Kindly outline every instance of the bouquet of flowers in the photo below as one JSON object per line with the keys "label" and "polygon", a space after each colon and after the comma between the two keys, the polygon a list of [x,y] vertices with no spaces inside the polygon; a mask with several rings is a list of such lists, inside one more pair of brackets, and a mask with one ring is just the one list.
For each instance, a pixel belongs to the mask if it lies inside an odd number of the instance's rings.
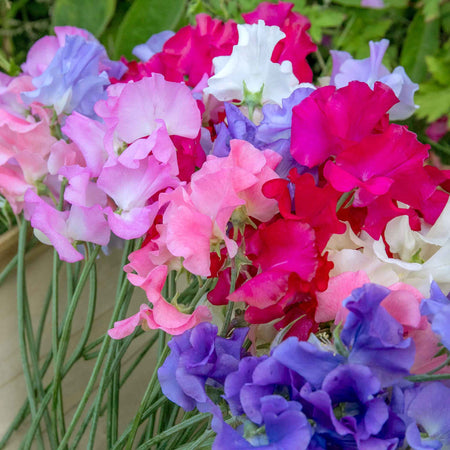
{"label": "bouquet of flowers", "polygon": [[[40,448],[75,448],[90,426],[89,448],[93,448],[99,415],[108,410],[108,448],[137,448],[222,449],[429,449],[450,448],[450,335],[450,173],[429,163],[429,150],[406,125],[396,124],[415,113],[414,93],[418,88],[400,66],[390,72],[382,63],[389,41],[370,42],[370,58],[360,60],[343,51],[332,51],[333,72],[316,86],[306,57],[317,49],[307,32],[311,23],[288,3],[262,3],[239,24],[198,14],[194,25],[156,34],[133,51],[140,61],[112,61],[103,47],[88,31],[72,27],[59,27],[32,46],[18,76],[0,75],[0,191],[19,218],[18,278],[19,333],[28,399],[3,443],[29,412],[32,420],[22,448],[29,448],[35,440]],[[54,247],[51,299],[52,347],[44,367],[38,363],[41,335],[33,333],[24,276],[24,259],[28,222],[39,240]],[[93,310],[88,311],[85,331],[72,354],[68,352],[72,320],[87,281],[95,305],[97,267],[112,241],[123,248],[123,264],[109,330],[97,341],[90,338]],[[124,379],[120,375],[120,362],[132,340],[145,336],[150,347],[159,341],[159,355],[135,418],[119,434],[116,396]],[[97,350],[93,373],[70,423],[64,423],[62,384],[66,373],[90,350]],[[67,264],[73,280],[70,300],[63,313],[57,294],[60,264]],[[127,312],[133,287],[144,290],[149,301],[137,311]],[[42,376],[51,366],[52,380],[44,385]]]}

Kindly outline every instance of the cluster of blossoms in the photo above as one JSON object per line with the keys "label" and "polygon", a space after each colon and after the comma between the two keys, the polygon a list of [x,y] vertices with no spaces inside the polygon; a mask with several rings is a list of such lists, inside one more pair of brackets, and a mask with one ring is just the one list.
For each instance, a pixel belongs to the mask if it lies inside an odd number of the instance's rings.
{"label": "cluster of blossoms", "polygon": [[[180,406],[212,413],[216,448],[335,448],[392,449],[408,445],[418,450],[450,447],[449,388],[440,382],[414,384],[411,374],[448,373],[450,303],[445,294],[450,290],[450,174],[428,164],[429,147],[420,143],[414,133],[392,121],[405,119],[415,112],[414,93],[418,88],[399,66],[391,72],[381,63],[389,41],[370,42],[370,58],[355,61],[348,52],[332,51],[333,67],[329,85],[316,88],[306,57],[317,49],[307,33],[310,23],[288,3],[261,3],[255,11],[243,15],[245,23],[223,22],[203,14],[180,31],[158,33],[133,51],[142,61],[111,61],[100,43],[86,31],[70,27],[55,27],[56,36],[45,36],[32,47],[18,77],[0,77],[0,190],[17,214],[23,212],[41,240],[54,246],[63,261],[74,262],[85,258],[79,244],[85,242],[107,246],[112,235],[123,240],[143,238],[142,247],[130,254],[126,272],[131,283],[144,289],[150,301],[136,314],[115,324],[108,334],[116,340],[131,334],[137,326],[162,330],[175,336],[169,345],[172,352],[159,372],[163,392]],[[163,287],[170,272],[185,273],[201,295],[164,298]]]}

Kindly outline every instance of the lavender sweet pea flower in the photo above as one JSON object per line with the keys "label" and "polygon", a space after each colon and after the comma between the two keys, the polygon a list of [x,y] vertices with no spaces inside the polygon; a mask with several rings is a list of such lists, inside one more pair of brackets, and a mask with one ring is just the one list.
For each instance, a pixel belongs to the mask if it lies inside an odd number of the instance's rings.
{"label": "lavender sweet pea flower", "polygon": [[441,337],[441,343],[450,351],[450,301],[448,297],[446,297],[439,287],[436,282],[433,281],[431,285],[430,294],[430,298],[422,300],[420,307],[421,314],[427,316],[431,324],[432,330]]}
{"label": "lavender sweet pea flower", "polygon": [[161,52],[166,41],[176,34],[170,30],[166,30],[159,33],[153,35],[148,39],[146,43],[138,45],[132,49],[132,54],[141,60],[141,61],[146,62],[155,54]]}
{"label": "lavender sweet pea flower", "polygon": [[217,137],[215,141],[212,154],[219,157],[226,157],[230,152],[230,140],[235,139],[244,140],[251,143],[254,146],[261,149],[261,142],[256,139],[256,132],[257,126],[244,115],[238,107],[230,103],[224,103],[226,112],[228,127],[222,123],[219,128]]}
{"label": "lavender sweet pea flower", "polygon": [[297,168],[300,173],[308,172],[313,174],[317,178],[317,170],[311,170],[299,164],[292,156],[290,150],[291,127],[292,117],[292,109],[307,97],[315,90],[314,86],[307,83],[303,83],[300,88],[296,89],[288,98],[283,99],[281,107],[275,104],[267,104],[262,107],[263,119],[257,128],[256,137],[264,145],[260,148],[268,148],[280,154],[283,158],[276,169],[277,174],[285,179],[292,168]]}
{"label": "lavender sweet pea flower", "polygon": [[206,393],[205,387],[207,383],[213,385],[224,379],[226,374],[237,370],[242,351],[242,345],[248,330],[244,329],[237,329],[232,339],[224,339],[217,335],[217,326],[204,322],[178,336],[173,337],[168,344],[172,352],[158,371],[158,377],[164,395],[188,412],[196,407],[203,412],[211,412],[216,415],[220,409],[211,401]]}
{"label": "lavender sweet pea flower", "polygon": [[374,284],[366,284],[362,287],[354,290],[351,295],[343,303],[350,311],[341,334],[342,342],[351,350],[348,358],[348,362],[366,365],[377,375],[383,386],[391,385],[397,380],[407,375],[415,359],[415,345],[411,338],[403,339],[403,327],[380,304],[385,297],[391,292],[388,288]]}
{"label": "lavender sweet pea flower", "polygon": [[395,68],[391,74],[381,61],[390,42],[386,38],[378,42],[374,42],[370,41],[370,57],[362,60],[355,60],[349,53],[340,51],[331,51],[333,62],[333,68],[330,83],[338,88],[340,88],[348,85],[350,81],[359,81],[367,83],[372,89],[377,80],[387,85],[392,89],[400,102],[394,106],[389,110],[390,120],[404,120],[411,116],[418,107],[414,103],[414,93],[419,88],[418,84],[412,82],[405,72],[404,68],[400,66]]}
{"label": "lavender sweet pea flower", "polygon": [[97,101],[106,97],[105,87],[110,84],[106,71],[99,73],[101,59],[105,54],[104,48],[98,43],[94,41],[86,41],[82,36],[67,36],[64,46],[58,49],[53,59],[45,71],[39,76],[33,79],[36,90],[23,93],[22,98],[25,103],[36,101],[48,106],[53,106],[57,114],[68,113],[75,111],[92,118],[96,117],[93,107]]}
{"label": "lavender sweet pea flower", "polygon": [[441,383],[437,382],[435,383],[426,384],[411,390],[412,396],[407,403],[405,412],[412,421],[408,426],[406,432],[406,439],[413,450],[450,449],[450,389]]}

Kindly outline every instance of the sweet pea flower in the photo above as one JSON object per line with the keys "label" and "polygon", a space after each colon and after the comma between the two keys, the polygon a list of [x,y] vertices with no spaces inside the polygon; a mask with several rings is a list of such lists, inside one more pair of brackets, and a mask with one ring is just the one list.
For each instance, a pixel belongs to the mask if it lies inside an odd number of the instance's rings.
{"label": "sweet pea flower", "polygon": [[170,30],[166,30],[155,34],[150,37],[145,44],[141,44],[133,48],[132,54],[137,57],[142,61],[147,62],[154,54],[161,52],[166,41],[176,34]]}
{"label": "sweet pea flower", "polygon": [[[411,116],[418,107],[414,103],[414,92],[418,90],[418,84],[412,82],[405,72],[404,68],[400,66],[395,68],[391,74],[382,63],[383,56],[389,45],[388,39],[384,39],[379,42],[370,41],[370,57],[362,60],[354,60],[349,53],[340,51],[331,51],[333,62],[333,71],[331,77],[331,84],[339,88],[346,86],[351,81],[356,80],[365,82],[373,89],[375,81],[379,81],[389,86],[398,98],[400,102],[392,107],[389,111],[389,116],[391,120],[404,120]],[[383,7],[383,1],[374,2],[372,1],[362,6]]]}
{"label": "sweet pea flower", "polygon": [[450,317],[450,301],[447,296],[445,296],[438,286],[436,282],[433,281],[431,285],[431,297],[422,301],[420,308],[422,314],[428,317],[428,318],[431,323],[431,327],[434,332],[440,336],[441,343],[450,351],[450,331],[448,325]]}
{"label": "sweet pea flower", "polygon": [[107,245],[110,237],[110,231],[101,207],[96,205],[89,208],[74,206],[68,211],[59,211],[47,203],[32,190],[30,188],[25,195],[25,216],[30,222],[35,231],[36,236],[43,242],[54,247],[62,260],[72,263],[81,260],[85,257],[75,249],[74,244],[77,242],[91,242],[100,245]]}
{"label": "sweet pea flower", "polygon": [[149,204],[149,200],[157,193],[170,187],[176,187],[180,181],[173,175],[170,165],[160,163],[153,154],[140,161],[137,168],[129,168],[118,162],[114,165],[103,168],[97,180],[97,186],[115,201],[116,209],[107,206],[105,211],[112,231],[118,236],[124,239],[132,239],[142,236],[151,226],[159,208],[159,204],[155,202]]}
{"label": "sweet pea flower", "polygon": [[273,217],[277,210],[276,202],[265,197],[261,191],[262,185],[267,181],[278,177],[274,170],[280,159],[278,155],[269,150],[261,152],[245,141],[232,140],[230,154],[225,158],[220,158],[210,155],[200,170],[192,175],[190,185],[180,186],[172,192],[161,194],[159,202],[161,206],[168,204],[163,216],[163,225],[167,248],[174,256],[183,257],[183,266],[194,274],[205,276],[210,276],[210,253],[224,242],[231,258],[237,254],[237,243],[227,235],[227,227],[233,213],[238,207],[245,207],[245,214],[259,220],[266,221]]}
{"label": "sweet pea flower", "polygon": [[171,353],[158,371],[158,378],[163,392],[168,398],[189,412],[196,407],[201,411],[216,412],[218,408],[209,398],[204,387],[208,385],[213,386],[218,383],[223,383],[225,376],[237,368],[243,352],[242,346],[248,329],[244,328],[236,329],[231,339],[226,339],[219,336],[217,326],[205,322],[199,324],[194,328],[185,332],[180,336],[175,336],[168,344],[171,349]]}
{"label": "sweet pea flower", "polygon": [[[430,227],[425,224],[420,232],[412,230],[407,216],[400,216],[393,219],[386,225],[385,238],[386,243],[381,239],[373,243],[373,250],[377,258],[392,269],[402,281],[415,287],[426,297],[429,292],[432,279],[438,284],[440,288],[446,291],[450,290],[449,264],[450,252],[450,199],[436,222]],[[389,250],[396,257],[388,256],[386,251],[386,244]]]}
{"label": "sweet pea flower", "polygon": [[88,42],[80,36],[67,36],[65,45],[59,48],[51,62],[44,72],[33,80],[36,90],[21,94],[24,102],[29,103],[36,101],[45,105],[54,107],[57,114],[70,113],[75,110],[89,117],[95,117],[94,104],[106,96],[105,87],[109,84],[108,73],[99,70],[100,60],[104,53],[103,47],[95,42]]}
{"label": "sweet pea flower", "polygon": [[450,449],[450,418],[448,405],[450,401],[450,389],[440,382],[434,383],[425,383],[419,387],[412,389],[406,405],[405,412],[411,422],[408,426],[406,432],[406,440],[413,450]]}
{"label": "sweet pea flower", "polygon": [[221,101],[244,100],[244,90],[256,94],[261,91],[261,103],[272,102],[281,105],[282,99],[288,97],[294,89],[298,86],[299,82],[292,72],[292,63],[286,60],[280,64],[271,62],[272,54],[276,45],[286,35],[276,26],[266,26],[262,20],[256,24],[248,25],[238,25],[239,39],[230,56],[222,56],[214,58],[214,75],[208,81],[208,86],[205,90],[205,94],[211,94]]}
{"label": "sweet pea flower", "polygon": [[146,295],[152,307],[146,304],[141,305],[138,313],[128,318],[114,323],[114,327],[108,331],[109,336],[114,339],[121,339],[132,334],[136,327],[140,325],[149,329],[160,329],[169,334],[174,335],[179,335],[192,328],[202,322],[211,320],[211,314],[206,306],[200,305],[190,314],[181,311],[173,304],[167,302],[161,294],[167,275],[167,266],[160,266],[152,271],[151,278],[145,286]]}

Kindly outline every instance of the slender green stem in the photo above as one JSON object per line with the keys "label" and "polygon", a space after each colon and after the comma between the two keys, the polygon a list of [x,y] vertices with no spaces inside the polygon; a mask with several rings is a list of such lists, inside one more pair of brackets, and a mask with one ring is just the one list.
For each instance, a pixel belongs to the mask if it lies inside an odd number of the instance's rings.
{"label": "slender green stem", "polygon": [[5,267],[0,274],[0,285],[2,285],[4,281],[12,270],[16,267],[18,259],[18,255],[16,254],[9,262]]}
{"label": "slender green stem", "polygon": [[[53,257],[52,282],[52,320],[51,324],[52,340],[52,351],[54,356],[58,354],[59,340],[59,282],[58,269],[59,257],[57,251],[53,250]],[[58,371],[58,367],[54,364],[54,379],[52,403],[52,430],[48,433],[52,432],[55,439],[59,443],[58,428],[58,418],[62,415],[58,414],[58,409],[60,406],[59,398],[61,393],[60,389],[61,387],[58,382],[60,375]]]}
{"label": "slender green stem", "polygon": [[[121,367],[119,363],[118,368],[112,372],[112,379],[110,385],[108,396],[107,409],[108,412],[107,417],[107,440],[108,448],[111,448],[117,440],[118,434],[118,423],[119,401],[119,394],[120,372]],[[117,355],[118,351],[117,347],[114,353]]]}
{"label": "slender green stem", "polygon": [[63,420],[62,404],[60,399],[62,393],[61,389],[62,373],[62,369],[68,346],[70,333],[72,328],[73,317],[87,279],[100,249],[100,246],[96,246],[92,252],[82,271],[81,275],[74,292],[66,313],[59,346],[56,343],[56,348],[54,368],[53,393],[53,405],[54,411],[60,411],[54,419],[57,419],[62,429],[65,428]]}
{"label": "slender green stem", "polygon": [[[155,417],[154,413],[158,410],[160,406],[169,401],[165,396],[161,396],[156,400],[148,407],[144,413],[141,418],[141,423],[150,417]],[[112,450],[117,450],[122,449],[125,442],[131,432],[133,428],[133,423],[130,423],[120,437],[116,443]]]}
{"label": "slender green stem", "polygon": [[[26,388],[32,417],[36,417],[37,412],[37,408],[35,399],[31,372],[27,355],[26,341],[25,318],[26,284],[25,286],[25,249],[28,223],[24,220],[22,220],[19,230],[17,272],[17,298],[18,320],[19,343]],[[38,433],[38,448],[44,448],[41,432],[39,428]]]}
{"label": "slender green stem", "polygon": [[161,353],[154,370],[151,378],[144,395],[137,413],[134,419],[131,431],[127,441],[126,450],[131,450],[133,445],[134,440],[139,426],[140,425],[142,416],[146,408],[148,403],[152,396],[154,390],[157,383],[157,370],[162,364],[166,358],[169,352],[169,348],[170,347],[166,346],[162,353]]}
{"label": "slender green stem", "polygon": [[[84,393],[75,412],[73,417],[61,442],[59,448],[62,449],[66,446],[85,408],[91,394],[109,348],[111,340],[107,334],[106,334],[103,339],[99,354]],[[110,321],[109,328],[113,326],[118,317],[123,305],[122,305],[126,298],[127,287],[126,283],[123,283],[122,288],[117,297],[115,304],[113,313]],[[132,241],[127,241],[124,249],[124,253],[128,254],[130,247]]]}
{"label": "slender green stem", "polygon": [[38,410],[35,415],[30,426],[29,430],[25,436],[25,440],[23,446],[24,449],[30,449],[32,444],[33,438],[37,431],[43,414],[44,414],[46,408],[52,397],[52,391],[50,388],[42,400]]}
{"label": "slender green stem", "polygon": [[199,414],[168,429],[155,436],[142,445],[136,450],[143,450],[150,449],[152,445],[154,445],[183,430],[201,422],[205,420],[209,419],[209,414],[205,414],[199,413]]}
{"label": "slender green stem", "polygon": [[158,337],[158,333],[155,333],[151,338],[145,347],[138,356],[133,362],[127,370],[120,381],[120,388],[124,385],[126,381],[140,362],[151,348],[156,341]]}
{"label": "slender green stem", "polygon": [[[234,307],[234,302],[228,302],[225,320],[220,335],[224,337],[228,334]],[[232,261],[231,273],[230,286],[230,294],[234,292],[237,278],[237,271],[236,264]]]}
{"label": "slender green stem", "polygon": [[[24,306],[24,316],[27,339],[29,343],[29,352],[34,378],[34,383],[35,389],[38,395],[38,403],[45,395],[42,382],[41,371],[39,367],[38,354],[32,326],[31,313],[30,313],[28,301],[26,301]],[[50,416],[46,408],[44,412],[44,418],[47,430],[51,430],[52,425]],[[56,443],[52,434],[53,433],[48,433],[51,449],[56,448]]]}
{"label": "slender green stem", "polygon": [[407,380],[415,382],[425,382],[430,381],[445,380],[449,380],[450,378],[450,374],[447,373],[445,374],[417,375],[406,377]]}
{"label": "slender green stem", "polygon": [[89,299],[88,308],[85,325],[82,334],[78,343],[69,360],[64,367],[63,372],[67,372],[83,354],[86,344],[89,338],[94,320],[95,311],[96,307],[97,295],[97,274],[96,265],[94,264],[90,272],[89,293]]}
{"label": "slender green stem", "polygon": [[70,263],[66,263],[66,286],[67,298],[67,302],[69,305],[73,294],[73,283],[74,285],[73,271],[72,264]]}
{"label": "slender green stem", "polygon": [[37,354],[40,355],[42,339],[44,329],[52,297],[52,288],[51,284],[50,284],[45,297],[43,306],[36,334],[36,346]]}

